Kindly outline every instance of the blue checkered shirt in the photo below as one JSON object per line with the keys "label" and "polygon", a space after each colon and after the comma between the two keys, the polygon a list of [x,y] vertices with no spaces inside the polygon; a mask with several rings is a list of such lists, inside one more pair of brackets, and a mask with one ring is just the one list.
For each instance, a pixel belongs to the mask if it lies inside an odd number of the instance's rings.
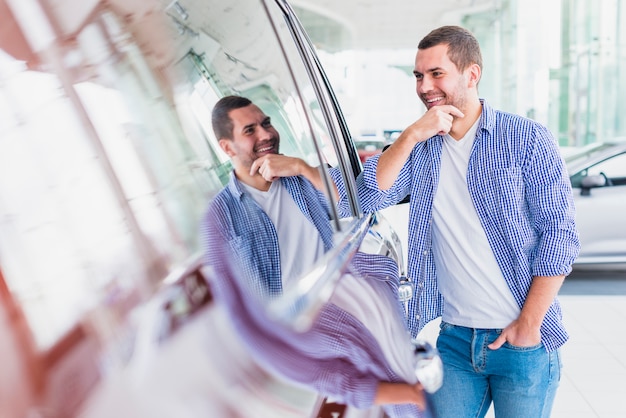
{"label": "blue checkered shirt", "polygon": [[[524,302],[533,277],[568,275],[580,247],[575,224],[575,212],[570,182],[555,139],[544,126],[523,117],[494,110],[482,99],[483,106],[481,118],[471,153],[466,179],[471,197],[499,266],[520,308]],[[369,158],[357,180],[359,199],[363,212],[372,212],[395,204],[410,194],[408,246],[408,274],[415,284],[415,293],[409,304],[409,327],[414,337],[428,322],[442,315],[443,301],[438,289],[432,246],[431,224],[433,200],[440,174],[440,166],[443,137],[438,135],[416,145],[392,187],[386,191],[379,190],[376,175],[378,156]],[[549,308],[541,327],[542,341],[548,351],[558,348],[569,338],[563,326],[559,301],[555,300]],[[348,216],[348,204],[343,183],[336,178],[340,196],[339,208],[342,216]]]}
{"label": "blue checkered shirt", "polygon": [[[217,194],[210,204],[202,220],[200,231],[200,238],[206,264],[213,265],[217,247],[227,246],[234,257],[242,274],[256,294],[263,297],[279,295],[282,291],[281,268],[278,236],[274,225],[267,215],[248,193],[244,193],[233,172],[227,186]],[[330,220],[329,208],[325,196],[302,176],[280,178],[281,182],[307,219],[314,224],[320,235],[326,251],[332,247],[333,231]]]}

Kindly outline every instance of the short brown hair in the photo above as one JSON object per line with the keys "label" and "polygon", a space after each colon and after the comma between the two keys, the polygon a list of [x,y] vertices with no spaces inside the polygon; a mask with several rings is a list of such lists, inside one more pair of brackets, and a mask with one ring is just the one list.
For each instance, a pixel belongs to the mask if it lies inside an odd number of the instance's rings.
{"label": "short brown hair", "polygon": [[219,140],[223,138],[233,139],[233,132],[234,126],[229,114],[231,110],[242,108],[252,104],[252,101],[247,98],[239,96],[232,95],[223,97],[217,102],[212,111],[212,127],[217,139]]}
{"label": "short brown hair", "polygon": [[482,71],[482,57],[480,47],[478,41],[470,31],[464,28],[457,26],[443,26],[433,30],[420,41],[418,45],[418,49],[427,49],[442,44],[448,45],[448,57],[456,66],[460,71],[464,71],[468,67],[473,64],[478,64]]}

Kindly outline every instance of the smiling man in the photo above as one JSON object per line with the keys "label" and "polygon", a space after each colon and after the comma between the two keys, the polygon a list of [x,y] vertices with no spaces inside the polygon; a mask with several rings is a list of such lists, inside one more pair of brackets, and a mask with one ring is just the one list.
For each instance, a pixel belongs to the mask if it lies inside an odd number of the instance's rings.
{"label": "smiling man", "polygon": [[[408,275],[416,283],[414,296],[409,303],[409,326],[414,336],[431,320],[442,317],[437,346],[444,364],[444,385],[432,398],[438,418],[483,417],[493,400],[496,417],[548,417],[560,378],[559,349],[569,338],[563,326],[557,293],[579,251],[579,242],[574,220],[574,207],[570,182],[555,139],[547,128],[529,119],[492,109],[477,93],[483,68],[479,44],[470,32],[458,26],[445,26],[434,30],[419,42],[415,60],[416,91],[427,110],[418,120],[409,126],[385,152],[368,160],[358,181],[360,203],[363,211],[376,211],[397,203],[407,195],[411,195],[408,231]],[[348,206],[345,191],[340,190],[342,211]]]}
{"label": "smiling man", "polygon": [[226,96],[218,101],[212,112],[212,126],[220,146],[230,158],[234,168],[228,185],[213,199],[204,217],[203,230],[207,231],[203,238],[208,254],[216,254],[210,247],[227,245],[236,257],[242,269],[242,277],[246,277],[252,290],[261,297],[271,297],[281,294],[285,281],[297,278],[308,270],[323,253],[331,248],[333,231],[330,220],[330,213],[326,197],[321,191],[321,177],[318,169],[310,166],[301,159],[279,154],[280,136],[265,113],[247,98],[238,96]]}

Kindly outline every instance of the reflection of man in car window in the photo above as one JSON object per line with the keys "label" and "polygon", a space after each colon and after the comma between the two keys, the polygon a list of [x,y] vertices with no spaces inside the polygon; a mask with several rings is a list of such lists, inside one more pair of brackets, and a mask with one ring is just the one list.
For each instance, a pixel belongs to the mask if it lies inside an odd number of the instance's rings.
{"label": "reflection of man in car window", "polygon": [[[398,271],[394,261],[384,256],[358,253],[352,267],[360,278],[350,277],[337,286],[343,299],[325,305],[311,330],[297,335],[265,318],[266,312],[256,296],[275,296],[281,293],[285,282],[310,270],[317,259],[332,246],[333,231],[326,196],[317,189],[322,186],[319,171],[299,159],[278,154],[280,139],[268,116],[248,99],[237,96],[227,96],[218,101],[213,111],[213,128],[222,148],[231,158],[234,168],[229,183],[212,201],[202,222],[201,237],[205,251],[205,261],[215,272],[212,285],[216,296],[237,319],[235,324],[243,338],[252,348],[261,351],[256,355],[290,378],[361,408],[366,408],[376,404],[385,405],[390,416],[420,416],[417,407],[424,408],[424,395],[413,369],[410,338],[402,320],[388,323],[403,316],[398,305],[394,308],[392,299],[387,309],[375,310],[384,298],[381,292],[396,296]],[[366,288],[353,283],[369,275],[374,291],[366,310],[357,302],[365,299],[361,294]],[[361,297],[351,297],[351,290]],[[392,309],[398,309],[396,317]]]}
{"label": "reflection of man in car window", "polygon": [[332,246],[332,232],[328,204],[324,194],[314,186],[321,186],[321,178],[318,171],[300,159],[279,154],[280,136],[267,115],[247,98],[236,96],[228,96],[219,100],[215,106],[212,115],[213,129],[221,147],[231,159],[234,167],[229,183],[214,199],[205,217],[205,224],[211,224],[214,229],[213,233],[204,237],[206,245],[228,245],[240,260],[243,276],[248,278],[253,289],[261,296],[275,296],[282,292],[284,282],[292,278],[296,278],[308,270],[319,257]]}

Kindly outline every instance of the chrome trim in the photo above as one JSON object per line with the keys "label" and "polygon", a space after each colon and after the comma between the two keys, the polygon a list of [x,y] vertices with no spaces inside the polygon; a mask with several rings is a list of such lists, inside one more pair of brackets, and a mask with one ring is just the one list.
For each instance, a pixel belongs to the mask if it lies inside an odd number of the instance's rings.
{"label": "chrome trim", "polygon": [[[345,140],[336,130],[333,121],[337,115],[331,108],[322,92],[326,91],[336,105],[336,100],[331,86],[317,56],[313,45],[307,33],[301,24],[290,4],[283,0],[274,0],[285,13],[285,22],[290,30],[319,102],[321,111],[329,131],[329,135],[339,161],[339,168],[344,179],[349,205],[353,216],[360,216],[361,212],[357,196],[356,183],[354,179],[357,174],[352,167],[352,162],[346,160],[346,155],[340,145],[345,145]],[[311,130],[319,160],[323,161],[315,133]],[[315,72],[314,67],[324,79],[323,86]],[[335,216],[335,226],[339,231],[340,225]],[[337,120],[339,124],[345,127],[345,120]],[[325,172],[323,178],[326,184],[329,176]],[[271,14],[264,3],[267,13],[271,19]],[[274,29],[277,34],[276,23],[272,21]],[[296,83],[297,78],[292,74],[292,78]],[[284,53],[285,59],[289,61],[288,55]],[[334,192],[329,195],[333,201]],[[333,215],[336,215],[336,210],[333,206]],[[348,166],[353,172],[348,173]],[[290,72],[294,71],[289,64]],[[305,114],[309,117],[305,108]]]}
{"label": "chrome trim", "polygon": [[372,216],[369,233],[371,235],[376,239],[375,241],[379,249],[376,253],[392,258],[397,262],[399,269],[399,274],[401,277],[406,276],[406,269],[404,260],[402,244],[397,234],[390,223],[381,212],[375,212]]}
{"label": "chrome trim", "polygon": [[[297,26],[294,21],[298,22],[289,5],[285,3],[281,5],[279,0],[274,0],[281,9],[284,14],[285,21],[299,52],[310,80],[318,98],[320,98],[318,80],[314,77],[308,57],[304,52],[304,47],[301,39],[298,35]],[[334,202],[334,189],[331,184],[328,174],[324,168],[324,161],[318,141],[317,137],[312,127],[313,126],[309,112],[301,99],[299,102],[303,110],[318,159],[320,163],[320,173],[329,202]],[[262,0],[262,3],[272,27],[293,81],[298,97],[302,98],[306,96],[300,90],[289,56],[286,51],[282,41],[276,24],[266,2]],[[335,203],[329,205],[331,211],[334,224],[336,230],[340,231],[339,217]],[[329,133],[332,138],[335,133],[329,125]],[[324,109],[323,101],[320,101],[320,108]]]}

